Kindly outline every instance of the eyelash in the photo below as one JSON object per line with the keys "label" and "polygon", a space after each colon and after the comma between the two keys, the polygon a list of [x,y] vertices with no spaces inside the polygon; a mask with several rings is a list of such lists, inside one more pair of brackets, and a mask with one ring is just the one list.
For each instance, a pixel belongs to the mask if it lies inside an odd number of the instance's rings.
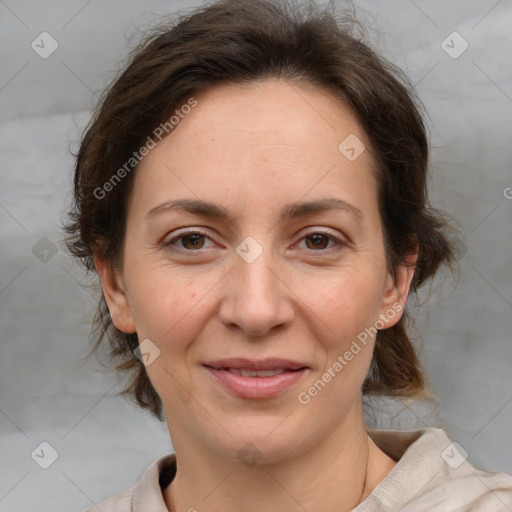
{"label": "eyelash", "polygon": [[[167,248],[171,248],[178,251],[190,253],[200,253],[201,249],[191,250],[184,248],[180,248],[172,247],[174,243],[191,235],[200,235],[208,239],[214,241],[205,232],[194,230],[190,230],[179,234],[163,244]],[[299,242],[313,235],[322,235],[335,243],[337,247],[332,247],[318,250],[310,249],[314,253],[323,253],[342,248],[342,247],[347,245],[345,242],[334,236],[331,233],[319,230],[313,230],[303,235]]]}

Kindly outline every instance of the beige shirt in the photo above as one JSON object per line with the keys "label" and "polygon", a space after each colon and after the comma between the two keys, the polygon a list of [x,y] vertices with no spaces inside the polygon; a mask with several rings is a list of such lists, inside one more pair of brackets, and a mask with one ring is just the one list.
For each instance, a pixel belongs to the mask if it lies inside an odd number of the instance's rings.
{"label": "beige shirt", "polygon": [[[451,443],[442,429],[430,428],[412,432],[369,430],[369,434],[380,449],[399,462],[365,500],[351,512],[512,512],[512,476],[501,473],[491,473],[477,470],[464,458],[468,456],[459,445]],[[97,505],[102,512],[168,512],[163,499],[162,491],[174,478],[176,471],[175,455],[171,454],[158,459],[145,470],[140,479],[135,485]],[[97,512],[98,508],[92,507],[86,512]]]}

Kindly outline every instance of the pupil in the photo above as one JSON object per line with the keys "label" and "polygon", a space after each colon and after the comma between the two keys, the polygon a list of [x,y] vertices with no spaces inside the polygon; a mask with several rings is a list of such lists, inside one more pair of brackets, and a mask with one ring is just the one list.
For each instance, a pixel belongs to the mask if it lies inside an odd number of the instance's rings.
{"label": "pupil", "polygon": [[310,235],[307,240],[310,240],[315,248],[325,248],[326,246],[327,237],[322,234],[318,233],[316,234]]}
{"label": "pupil", "polygon": [[204,243],[204,241],[201,234],[192,234],[185,236],[183,240],[183,244],[186,248],[193,249],[197,249],[202,247]]}

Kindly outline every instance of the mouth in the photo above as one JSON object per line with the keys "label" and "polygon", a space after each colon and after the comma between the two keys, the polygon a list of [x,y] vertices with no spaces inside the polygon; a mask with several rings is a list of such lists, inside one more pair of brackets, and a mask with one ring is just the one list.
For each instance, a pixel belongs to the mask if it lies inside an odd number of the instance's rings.
{"label": "mouth", "polygon": [[271,358],[256,360],[252,360],[245,358],[227,358],[203,363],[206,366],[216,369],[231,369],[249,371],[261,371],[296,370],[306,368],[306,364],[296,361],[278,358]]}
{"label": "mouth", "polygon": [[240,375],[244,377],[270,377],[275,375],[279,375],[287,371],[298,371],[296,370],[289,370],[284,368],[272,370],[259,370],[261,371],[254,370],[250,370],[238,368],[222,368],[219,370],[224,370],[236,375]]}
{"label": "mouth", "polygon": [[300,362],[281,359],[268,359],[255,361],[241,358],[233,358],[203,363],[204,368],[214,377],[215,382],[234,395],[241,398],[256,399],[266,399],[278,396],[298,383],[310,368],[306,365]]}

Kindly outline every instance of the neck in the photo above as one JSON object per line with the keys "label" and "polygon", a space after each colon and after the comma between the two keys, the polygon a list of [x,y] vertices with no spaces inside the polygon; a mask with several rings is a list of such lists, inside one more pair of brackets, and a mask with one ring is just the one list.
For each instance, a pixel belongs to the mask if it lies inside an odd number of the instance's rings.
{"label": "neck", "polygon": [[194,440],[173,436],[178,468],[174,481],[164,490],[164,498],[169,512],[218,512],[228,510],[240,512],[254,512],[263,510],[286,510],[292,512],[302,512],[306,510],[321,510],[325,512],[335,512],[350,511],[365,499],[393,467],[396,463],[381,451],[368,436],[361,414],[357,421],[347,421],[320,443],[309,449],[294,447],[292,456],[271,464],[257,464],[251,467],[222,457],[216,452],[203,448],[198,450],[191,447],[201,446]]}

